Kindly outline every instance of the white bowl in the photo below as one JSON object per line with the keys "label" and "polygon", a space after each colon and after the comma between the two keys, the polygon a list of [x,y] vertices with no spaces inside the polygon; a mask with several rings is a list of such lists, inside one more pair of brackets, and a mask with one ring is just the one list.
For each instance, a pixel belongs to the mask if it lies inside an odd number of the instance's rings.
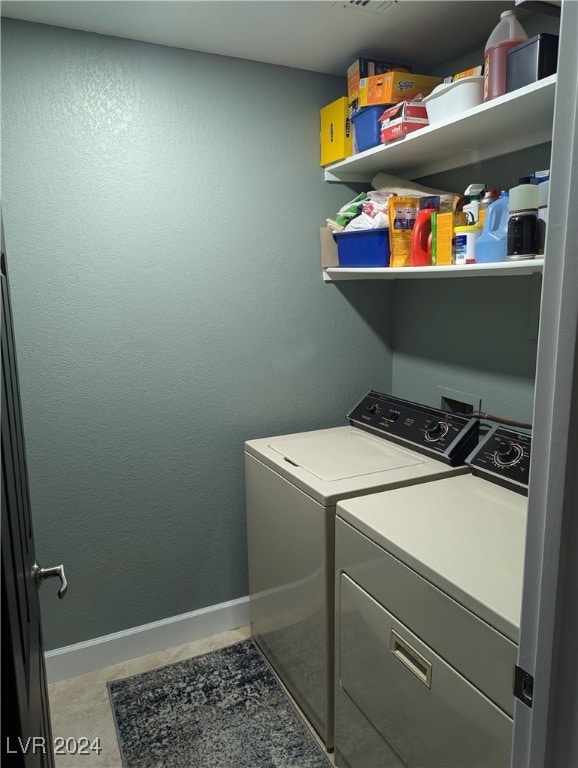
{"label": "white bowl", "polygon": [[439,84],[423,101],[426,107],[430,124],[449,119],[464,111],[481,104],[483,99],[483,77],[466,77],[450,83]]}

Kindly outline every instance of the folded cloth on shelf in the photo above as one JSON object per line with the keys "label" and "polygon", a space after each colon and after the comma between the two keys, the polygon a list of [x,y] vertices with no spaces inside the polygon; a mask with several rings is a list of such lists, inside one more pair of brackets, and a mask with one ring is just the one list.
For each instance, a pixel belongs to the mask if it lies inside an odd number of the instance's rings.
{"label": "folded cloth on shelf", "polygon": [[345,230],[363,230],[389,227],[388,201],[390,196],[394,194],[400,197],[420,197],[436,195],[440,197],[440,211],[452,211],[461,195],[432,188],[385,173],[378,173],[372,180],[373,189],[358,195],[352,200],[343,205],[337,213],[334,221],[327,219],[328,226],[335,231]]}
{"label": "folded cloth on shelf", "polygon": [[349,221],[345,228],[347,230],[363,230],[389,227],[388,204],[390,193],[383,190],[375,190],[367,193],[367,197],[362,203],[359,215]]}
{"label": "folded cloth on shelf", "polygon": [[367,198],[367,193],[363,192],[352,200],[342,206],[337,213],[335,220],[338,225],[345,227],[350,220],[355,217],[358,216],[362,202]]}

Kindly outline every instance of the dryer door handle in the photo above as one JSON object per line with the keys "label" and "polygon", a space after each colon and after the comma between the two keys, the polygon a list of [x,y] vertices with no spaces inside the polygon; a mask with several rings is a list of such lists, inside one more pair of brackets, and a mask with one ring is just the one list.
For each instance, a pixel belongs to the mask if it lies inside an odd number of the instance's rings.
{"label": "dryer door handle", "polygon": [[408,641],[403,638],[392,628],[390,640],[390,650],[392,654],[424,684],[431,689],[432,663],[414,648]]}

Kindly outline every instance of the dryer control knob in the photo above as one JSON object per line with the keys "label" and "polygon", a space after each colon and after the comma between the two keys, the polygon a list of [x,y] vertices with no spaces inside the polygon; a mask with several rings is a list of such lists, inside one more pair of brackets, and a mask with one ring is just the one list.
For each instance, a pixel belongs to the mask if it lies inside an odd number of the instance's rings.
{"label": "dryer control knob", "polygon": [[446,435],[448,431],[449,427],[447,423],[448,422],[438,421],[425,430],[425,437],[427,441],[432,442],[437,441]]}
{"label": "dryer control knob", "polygon": [[523,457],[523,448],[517,443],[510,443],[505,449],[495,452],[494,456],[494,460],[497,465],[505,467],[514,465]]}

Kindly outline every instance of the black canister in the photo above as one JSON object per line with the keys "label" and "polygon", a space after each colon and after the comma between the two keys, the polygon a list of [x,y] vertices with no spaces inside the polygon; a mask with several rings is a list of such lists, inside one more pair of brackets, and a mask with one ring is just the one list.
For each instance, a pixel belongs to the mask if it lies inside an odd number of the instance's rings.
{"label": "black canister", "polygon": [[508,221],[507,246],[507,256],[509,260],[533,258],[536,254],[538,249],[538,218],[536,210],[523,210],[510,214]]}
{"label": "black canister", "polygon": [[555,73],[557,70],[558,36],[553,34],[541,33],[508,50],[507,54],[506,75],[506,92],[510,92]]}

